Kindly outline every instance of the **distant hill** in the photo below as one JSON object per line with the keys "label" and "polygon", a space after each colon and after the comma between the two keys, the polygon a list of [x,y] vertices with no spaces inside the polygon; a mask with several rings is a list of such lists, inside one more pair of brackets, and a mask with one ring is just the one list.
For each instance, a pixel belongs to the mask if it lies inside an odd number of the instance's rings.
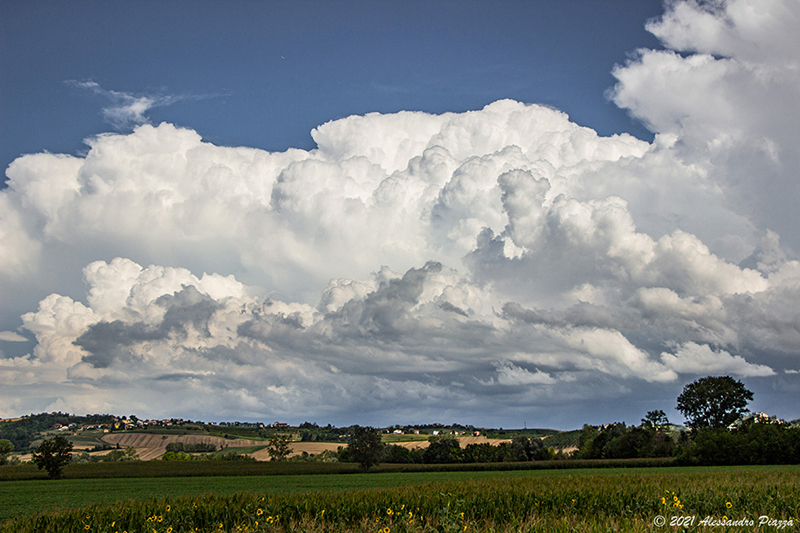
{"label": "distant hill", "polygon": [[[293,428],[285,424],[269,424],[246,422],[231,422],[209,423],[186,421],[181,419],[159,420],[140,420],[136,416],[122,417],[106,414],[98,414],[81,416],[58,412],[29,415],[13,419],[0,420],[0,439],[8,439],[13,443],[15,452],[29,451],[32,443],[44,437],[45,432],[52,432],[60,428],[71,428],[70,434],[78,433],[78,437],[69,437],[83,445],[81,428],[95,425],[95,431],[102,426],[102,431],[114,433],[134,431],[138,433],[150,433],[159,435],[159,439],[171,442],[166,436],[192,435],[228,439],[252,439],[263,441],[276,432],[281,433],[289,432],[305,443],[337,443],[342,446],[347,442],[352,426],[336,427],[329,424],[323,427],[307,422]],[[556,430],[539,428],[512,429],[480,428],[470,425],[432,423],[416,425],[397,425],[379,429],[389,435],[386,439],[393,442],[396,434],[423,440],[432,435],[449,435],[459,438],[478,436],[492,440],[510,440],[516,437],[544,438],[546,445],[559,449],[575,446],[580,432],[561,432]],[[100,437],[92,436],[89,440],[97,441]],[[102,438],[108,444],[112,439]]]}
{"label": "distant hill", "polygon": [[568,449],[577,447],[582,430],[574,430],[570,431],[565,431],[547,435],[542,441],[546,447],[552,447],[556,449]]}
{"label": "distant hill", "polygon": [[77,426],[107,424],[112,424],[117,420],[115,416],[104,414],[98,414],[82,416],[74,415],[58,412],[51,413],[33,414],[16,419],[0,422],[0,439],[7,439],[14,443],[14,451],[22,451],[28,449],[40,433],[55,428],[57,424],[61,426],[68,426],[73,424]]}

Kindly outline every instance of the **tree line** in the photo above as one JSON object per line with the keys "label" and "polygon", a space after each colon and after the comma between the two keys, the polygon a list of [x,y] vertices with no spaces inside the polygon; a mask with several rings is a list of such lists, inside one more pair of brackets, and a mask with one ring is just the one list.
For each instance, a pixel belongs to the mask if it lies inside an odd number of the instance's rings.
{"label": "tree line", "polygon": [[608,459],[654,457],[675,457],[678,464],[687,465],[795,464],[800,462],[800,428],[777,420],[744,416],[749,412],[747,405],[754,395],[739,381],[728,376],[714,377],[709,376],[688,384],[677,400],[677,408],[686,418],[690,431],[672,431],[663,411],[651,411],[640,426],[627,427],[623,424],[613,424],[599,428],[585,425],[579,440],[579,449],[575,455],[582,459]]}
{"label": "tree line", "polygon": [[166,445],[166,452],[204,453],[215,452],[217,448],[215,444],[207,443],[194,443],[172,442]]}
{"label": "tree line", "polygon": [[[677,408],[687,420],[690,431],[677,431],[662,410],[649,411],[638,426],[616,423],[598,427],[585,425],[578,440],[578,449],[569,456],[576,459],[625,459],[663,457],[674,457],[679,465],[800,464],[800,428],[780,421],[743,417],[749,412],[747,406],[754,396],[741,382],[728,376],[708,376],[686,385],[677,400]],[[396,445],[382,445],[375,429],[356,427],[347,447],[339,451],[339,461],[359,463],[366,470],[377,463],[464,463],[544,460],[558,458],[554,450],[546,447],[538,438],[519,437],[497,446],[487,444],[471,444],[462,449],[457,438],[432,437],[427,448],[410,450]]]}
{"label": "tree line", "polygon": [[[677,400],[677,408],[686,418],[690,431],[676,431],[662,410],[649,411],[638,426],[615,423],[599,427],[585,425],[578,440],[578,449],[569,456],[576,459],[625,459],[657,457],[675,457],[678,464],[695,465],[772,464],[800,463],[800,428],[775,420],[743,417],[748,412],[747,405],[754,395],[742,383],[728,376],[708,376],[686,385]],[[458,439],[445,436],[430,437],[427,448],[410,449],[396,445],[384,445],[378,431],[370,427],[351,426],[347,447],[339,448],[337,461],[359,463],[365,472],[378,463],[420,463],[424,464],[540,461],[566,457],[545,446],[540,438],[520,436],[496,446],[487,443],[471,444],[462,449]],[[33,454],[33,461],[41,468],[47,469],[50,477],[58,477],[71,458],[72,443],[59,435],[52,439],[45,439]],[[186,460],[194,458],[185,452],[213,451],[214,445],[179,443],[170,443],[164,460]],[[274,460],[285,460],[291,451],[291,435],[273,434],[269,441],[268,450]],[[7,439],[0,442],[0,451],[3,456],[13,449],[13,443]],[[319,428],[306,423],[306,430]]]}

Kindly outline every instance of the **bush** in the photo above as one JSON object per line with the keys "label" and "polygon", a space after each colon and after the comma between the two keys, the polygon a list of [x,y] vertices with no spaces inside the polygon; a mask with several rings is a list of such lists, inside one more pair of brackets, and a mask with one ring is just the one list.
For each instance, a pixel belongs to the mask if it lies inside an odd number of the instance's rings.
{"label": "bush", "polygon": [[409,449],[398,445],[389,445],[385,447],[382,462],[386,463],[403,464],[413,463],[411,452]]}
{"label": "bush", "polygon": [[462,452],[458,439],[443,437],[431,437],[429,440],[429,445],[423,452],[423,461],[427,464],[458,463],[462,461]]}
{"label": "bush", "polygon": [[783,424],[756,423],[749,421],[737,429],[723,429],[706,428],[696,431],[690,444],[682,449],[678,456],[680,464],[719,465],[774,464],[800,464],[800,429]]}
{"label": "bush", "polygon": [[8,454],[12,452],[14,448],[13,444],[10,440],[6,439],[0,439],[0,465],[3,465],[7,463],[7,458]]}
{"label": "bush", "polygon": [[166,451],[171,452],[205,453],[216,452],[216,445],[208,443],[193,443],[174,442],[166,445]]}

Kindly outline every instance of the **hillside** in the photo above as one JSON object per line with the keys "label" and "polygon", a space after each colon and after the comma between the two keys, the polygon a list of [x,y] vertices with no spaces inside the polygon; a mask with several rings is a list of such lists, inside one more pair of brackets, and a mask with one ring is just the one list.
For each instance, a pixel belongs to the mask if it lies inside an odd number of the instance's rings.
{"label": "hillside", "polygon": [[[139,455],[141,460],[151,460],[160,458],[165,452],[168,444],[176,442],[181,442],[185,444],[213,444],[219,449],[226,449],[234,452],[238,449],[256,447],[265,447],[263,449],[247,453],[257,460],[266,461],[270,460],[269,452],[265,449],[267,442],[247,439],[229,439],[208,435],[171,435],[151,433],[125,432],[104,435],[101,440],[114,446],[118,445],[123,448],[133,447]],[[342,444],[336,443],[314,442],[292,442],[289,458],[303,453],[318,454],[324,451],[336,451]],[[503,442],[511,442],[507,439],[488,439],[484,437],[470,437],[457,437],[462,448],[470,444],[482,444],[487,443],[495,446]],[[430,443],[426,440],[418,440],[395,443],[409,449],[426,448]]]}
{"label": "hillside", "polygon": [[[132,447],[137,451],[141,460],[151,460],[160,458],[165,452],[168,444],[176,442],[181,442],[185,444],[213,444],[219,449],[229,450],[236,453],[238,449],[257,447],[265,448],[247,454],[258,460],[265,461],[271,460],[266,447],[268,442],[245,439],[227,439],[220,437],[208,435],[168,435],[153,433],[124,432],[105,435],[101,440],[113,445],[118,445],[123,448]],[[312,454],[318,454],[326,450],[335,451],[342,444],[313,442],[291,442],[292,452],[288,455],[291,457],[305,453]]]}
{"label": "hillside", "polygon": [[[291,433],[297,441],[292,442],[290,457],[305,454],[316,455],[326,451],[335,451],[346,444],[351,427],[319,426],[315,423],[304,423],[297,427],[290,427],[284,424],[267,424],[247,422],[231,422],[209,423],[186,421],[181,419],[159,420],[142,420],[135,416],[92,415],[80,416],[54,412],[26,416],[14,419],[0,420],[0,438],[10,439],[14,446],[15,456],[22,460],[29,459],[31,450],[44,438],[62,435],[73,443],[75,452],[87,452],[91,455],[103,455],[115,448],[133,448],[143,461],[158,459],[167,452],[167,446],[173,443],[214,445],[218,453],[225,451],[248,455],[258,460],[266,461],[270,459],[266,446],[269,437],[276,433]],[[390,426],[382,430],[384,443],[398,445],[408,449],[425,449],[430,435],[438,433],[445,437],[459,439],[462,449],[471,444],[490,444],[496,446],[518,436],[546,438],[547,444],[559,448],[569,445],[575,437],[564,439],[557,431],[542,429],[507,430],[455,425],[432,424],[417,426]],[[482,436],[458,436],[475,432]]]}
{"label": "hillside", "polygon": [[34,414],[18,418],[0,421],[0,439],[6,439],[12,442],[14,449],[20,451],[28,448],[44,433],[58,427],[112,424],[118,419],[111,415],[94,415],[80,416],[57,412],[49,413]]}

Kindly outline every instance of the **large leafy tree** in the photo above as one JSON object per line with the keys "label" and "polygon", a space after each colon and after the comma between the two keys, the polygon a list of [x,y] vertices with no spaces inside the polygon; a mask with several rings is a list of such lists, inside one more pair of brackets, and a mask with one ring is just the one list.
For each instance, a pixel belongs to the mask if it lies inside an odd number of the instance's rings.
{"label": "large leafy tree", "polygon": [[648,411],[646,417],[641,419],[642,426],[647,427],[651,427],[657,429],[661,429],[666,428],[670,424],[667,416],[663,410],[655,410],[653,411]]}
{"label": "large leafy tree", "polygon": [[423,462],[433,464],[456,463],[461,462],[462,451],[458,440],[450,437],[437,437],[429,437],[429,444],[423,453]]}
{"label": "large leafy tree", "polygon": [[366,473],[370,467],[378,464],[383,453],[384,447],[379,434],[371,427],[361,427],[356,425],[352,427],[352,432],[348,443],[348,447],[351,457],[363,467]]}
{"label": "large leafy tree", "polygon": [[697,380],[685,386],[681,394],[677,399],[677,408],[686,418],[690,427],[697,429],[709,427],[714,428],[726,427],[734,422],[743,414],[748,412],[747,405],[753,398],[753,393],[744,387],[743,383],[728,376],[708,376]]}
{"label": "large leafy tree", "polygon": [[59,435],[51,439],[44,439],[33,454],[33,462],[37,465],[39,469],[46,469],[51,479],[60,477],[64,467],[71,461],[72,455],[73,443]]}
{"label": "large leafy tree", "polygon": [[6,464],[7,460],[7,455],[14,449],[14,445],[10,440],[6,439],[0,439],[0,465]]}
{"label": "large leafy tree", "polygon": [[268,452],[271,456],[271,460],[278,461],[283,461],[291,453],[292,449],[289,444],[292,440],[291,435],[280,434],[276,434],[270,437],[268,447]]}

